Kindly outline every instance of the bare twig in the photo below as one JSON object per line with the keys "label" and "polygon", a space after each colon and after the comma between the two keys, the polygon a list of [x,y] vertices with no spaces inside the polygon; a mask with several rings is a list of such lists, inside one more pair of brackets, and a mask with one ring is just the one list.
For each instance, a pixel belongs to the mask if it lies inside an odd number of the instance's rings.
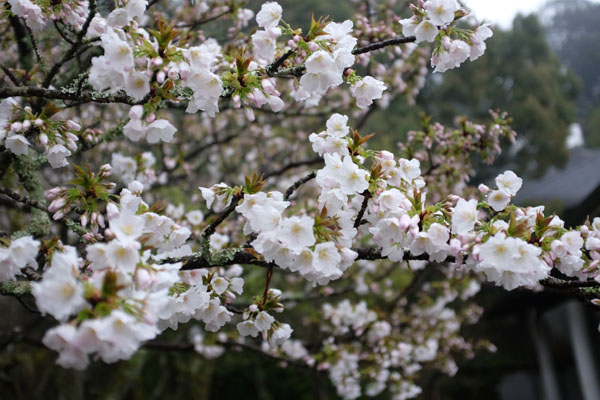
{"label": "bare twig", "polygon": [[416,36],[409,36],[407,37],[394,38],[378,42],[373,43],[357,48],[352,51],[352,54],[357,55],[362,54],[384,48],[384,47],[401,44],[411,43],[416,41]]}
{"label": "bare twig", "polygon": [[24,196],[7,188],[0,187],[0,193],[10,198],[15,201],[26,205],[32,208],[38,209],[43,211],[48,212],[46,207],[42,204],[36,201],[31,200]]}
{"label": "bare twig", "polygon": [[272,77],[279,69],[287,59],[295,53],[295,49],[291,49],[282,55],[278,58],[265,69],[268,75]]}
{"label": "bare twig", "polygon": [[317,172],[313,171],[311,173],[295,182],[295,183],[286,190],[284,194],[284,200],[288,200],[289,198],[294,192],[296,190],[302,185],[315,178],[316,177],[316,173]]}
{"label": "bare twig", "polygon": [[44,88],[48,88],[51,85],[54,78],[64,64],[73,58],[81,45],[93,18],[96,13],[96,0],[89,0],[89,4],[88,8],[89,12],[87,17],[81,29],[74,42],[69,49],[65,54],[58,62],[54,64],[45,78],[42,85]]}
{"label": "bare twig", "polygon": [[143,104],[148,100],[149,96],[141,100],[137,100],[126,95],[90,92],[77,94],[69,91],[57,90],[28,86],[23,87],[10,87],[0,88],[0,98],[15,97],[35,97],[49,99],[68,100],[85,103],[91,102],[98,103],[120,103],[132,105]]}
{"label": "bare twig", "polygon": [[266,179],[276,176],[278,176],[288,171],[288,170],[303,166],[311,165],[320,163],[324,160],[319,156],[304,160],[289,163],[276,170],[268,172],[263,175],[263,178]]}
{"label": "bare twig", "polygon": [[363,201],[354,223],[354,228],[358,228],[361,225],[362,219],[366,211],[367,205],[368,207],[368,202],[371,197],[371,193],[367,189],[362,193],[363,197]]}
{"label": "bare twig", "polygon": [[217,227],[234,211],[237,206],[239,200],[240,200],[241,196],[233,195],[231,201],[229,205],[218,217],[218,218],[205,228],[202,235],[202,239],[206,240],[210,239],[210,236],[215,233]]}

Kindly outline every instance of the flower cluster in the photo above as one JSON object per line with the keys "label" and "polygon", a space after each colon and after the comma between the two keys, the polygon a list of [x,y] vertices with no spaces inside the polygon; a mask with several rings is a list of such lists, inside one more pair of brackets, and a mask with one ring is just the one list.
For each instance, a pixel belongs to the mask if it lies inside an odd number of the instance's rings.
{"label": "flower cluster", "polygon": [[77,30],[81,29],[89,13],[88,8],[88,0],[65,0],[51,6],[46,5],[46,2],[39,0],[8,0],[12,12],[25,20],[29,28],[35,31],[39,31],[43,29],[49,20],[57,21],[61,21]]}
{"label": "flower cluster", "polygon": [[81,128],[79,124],[72,120],[61,121],[54,117],[58,109],[51,105],[46,106],[42,113],[34,113],[31,107],[27,106],[21,108],[13,98],[8,98],[0,102],[0,140],[14,155],[24,155],[28,153],[31,143],[28,138],[35,136],[37,142],[42,148],[52,168],[60,168],[68,165],[66,158],[72,154],[77,148],[78,135]]}
{"label": "flower cluster", "polygon": [[405,35],[415,36],[417,42],[437,42],[431,61],[435,72],[443,72],[457,67],[469,58],[474,61],[484,53],[486,48],[485,40],[492,36],[492,32],[488,25],[482,25],[474,31],[462,29],[452,26],[455,19],[463,16],[464,12],[456,0],[427,0],[422,7],[412,5],[413,17],[406,19],[400,20]]}
{"label": "flower cluster", "polygon": [[243,321],[237,324],[237,329],[241,337],[249,336],[255,337],[260,333],[265,341],[268,340],[269,346],[276,346],[284,344],[290,338],[293,331],[289,324],[276,321],[266,310],[270,310],[280,313],[284,310],[283,305],[279,303],[282,293],[278,290],[272,288],[267,291],[266,296],[255,304],[250,305],[243,314]]}
{"label": "flower cluster", "polygon": [[22,237],[11,241],[8,248],[0,247],[0,282],[14,279],[16,275],[20,274],[22,269],[29,265],[36,266],[35,259],[40,245],[39,241],[35,240],[30,236],[24,236]]}
{"label": "flower cluster", "polygon": [[[40,281],[32,283],[32,292],[39,310],[56,318],[62,324],[46,332],[43,341],[49,347],[59,352],[58,364],[79,369],[86,367],[89,354],[96,354],[107,363],[129,358],[144,342],[153,338],[168,327],[175,329],[179,323],[186,322],[193,318],[205,322],[205,330],[216,331],[231,319],[232,313],[223,305],[242,293],[243,281],[240,277],[224,278],[206,270],[180,271],[182,264],[160,261],[173,255],[189,254],[190,250],[184,244],[191,232],[186,228],[176,225],[170,218],[153,213],[139,196],[141,187],[137,195],[126,189],[121,192],[119,207],[110,202],[107,210],[109,222],[102,235],[110,240],[87,245],[85,259],[79,257],[75,248],[57,243],[49,247],[48,265]],[[2,249],[4,280],[13,278],[20,268],[32,263],[37,254],[39,243],[29,236],[12,241],[8,249]]]}

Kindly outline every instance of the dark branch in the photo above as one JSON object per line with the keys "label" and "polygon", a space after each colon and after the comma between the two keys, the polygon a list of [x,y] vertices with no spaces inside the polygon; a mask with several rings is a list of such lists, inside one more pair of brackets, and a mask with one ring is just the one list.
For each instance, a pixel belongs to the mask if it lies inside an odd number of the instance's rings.
{"label": "dark branch", "polygon": [[401,44],[411,43],[416,41],[416,36],[409,36],[407,37],[395,38],[369,44],[362,47],[358,47],[352,51],[352,54],[357,55],[362,54],[384,48],[384,47]]}
{"label": "dark branch", "polygon": [[239,136],[239,132],[235,134],[232,134],[220,139],[217,139],[212,142],[201,145],[196,148],[189,153],[185,157],[185,161],[189,161],[207,149],[214,146],[227,143]]}
{"label": "dark branch", "polygon": [[291,169],[303,166],[311,165],[320,163],[324,160],[318,156],[310,159],[292,162],[276,170],[268,172],[263,175],[263,179],[267,179],[276,176],[280,175]]}
{"label": "dark branch", "polygon": [[177,25],[176,28],[189,28],[193,29],[201,25],[218,19],[232,12],[232,9],[228,7],[224,12],[217,14],[213,16],[209,17],[190,23],[181,25]]}
{"label": "dark branch", "polygon": [[233,195],[230,203],[228,207],[220,214],[216,220],[206,227],[202,235],[202,240],[208,241],[213,233],[215,233],[217,227],[234,211],[237,206],[238,202],[241,198],[241,195]]}
{"label": "dark branch", "polygon": [[297,181],[285,191],[284,196],[284,200],[288,200],[289,198],[294,192],[296,190],[302,185],[315,178],[316,176],[316,172],[314,171],[308,175],[302,178]]}
{"label": "dark branch", "polygon": [[[277,69],[282,65],[284,61],[292,55],[292,49],[279,58],[272,64],[268,66],[266,71],[268,75],[272,77],[289,78],[300,78],[304,73],[307,68],[303,65],[296,66],[280,70]],[[394,45],[410,43],[416,41],[416,37],[412,36],[395,38],[369,44],[362,47],[355,48],[352,52],[353,55],[357,55],[366,53]]]}
{"label": "dark branch", "polygon": [[295,49],[292,49],[283,54],[266,68],[267,75],[273,77],[274,75],[279,69],[287,59],[295,53]]}
{"label": "dark branch", "polygon": [[51,85],[54,78],[64,64],[73,58],[81,45],[93,18],[96,13],[96,0],[89,0],[89,6],[88,8],[89,12],[80,32],[78,34],[75,41],[69,49],[61,59],[56,63],[52,67],[49,72],[46,76],[42,85],[45,89]]}
{"label": "dark branch", "polygon": [[584,281],[572,281],[564,280],[552,277],[550,277],[540,281],[540,284],[545,287],[557,289],[566,289],[589,288],[600,288],[600,283],[594,280]]}
{"label": "dark branch", "polygon": [[354,223],[354,228],[358,228],[361,224],[362,223],[362,219],[366,211],[367,205],[368,207],[368,202],[371,197],[371,193],[367,189],[362,193],[363,197],[363,201]]}
{"label": "dark branch", "polygon": [[46,207],[42,204],[34,200],[31,200],[24,196],[7,188],[0,187],[0,193],[6,196],[19,203],[21,203],[33,208],[48,212]]}

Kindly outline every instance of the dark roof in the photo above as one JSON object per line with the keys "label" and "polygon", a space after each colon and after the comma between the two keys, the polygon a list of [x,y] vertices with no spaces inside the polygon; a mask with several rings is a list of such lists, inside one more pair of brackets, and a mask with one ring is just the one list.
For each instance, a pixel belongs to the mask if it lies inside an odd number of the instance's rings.
{"label": "dark roof", "polygon": [[553,167],[548,170],[544,176],[537,180],[525,179],[523,185],[515,199],[515,205],[529,205],[534,202],[545,203],[560,201],[566,209],[577,206],[593,192],[600,184],[600,150],[579,147],[571,150],[570,159],[564,168],[560,169]]}

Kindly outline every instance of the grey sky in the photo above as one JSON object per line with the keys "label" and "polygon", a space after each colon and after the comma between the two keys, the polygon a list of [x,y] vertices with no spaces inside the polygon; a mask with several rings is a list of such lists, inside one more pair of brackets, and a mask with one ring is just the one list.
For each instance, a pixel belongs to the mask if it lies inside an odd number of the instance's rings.
{"label": "grey sky", "polygon": [[[487,21],[504,28],[510,27],[513,17],[520,12],[526,14],[537,11],[547,0],[463,0],[474,12],[478,19]],[[594,2],[600,2],[600,0],[591,0]]]}

